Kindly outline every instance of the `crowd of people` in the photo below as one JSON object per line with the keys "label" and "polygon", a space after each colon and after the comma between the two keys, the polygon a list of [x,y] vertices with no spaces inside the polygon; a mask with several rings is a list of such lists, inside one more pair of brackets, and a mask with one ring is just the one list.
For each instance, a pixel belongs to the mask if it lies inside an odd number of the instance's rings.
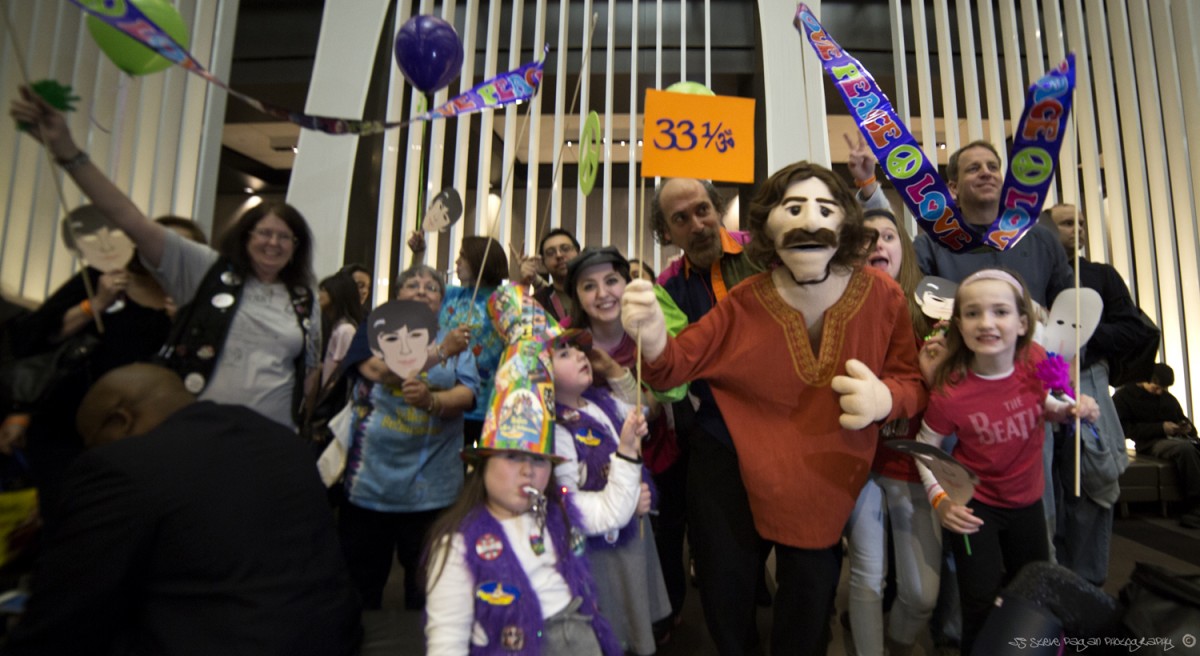
{"label": "crowd of people", "polygon": [[[856,655],[910,654],[927,624],[968,653],[991,653],[979,642],[997,594],[1025,565],[1056,560],[1092,585],[1105,582],[1117,474],[1126,467],[1125,436],[1142,452],[1176,462],[1187,498],[1184,526],[1200,527],[1200,453],[1193,428],[1168,392],[1174,373],[1164,365],[1108,397],[1108,365],[1154,341],[1115,269],[1080,259],[1082,277],[1105,301],[1097,336],[1085,346],[1076,402],[1050,395],[1038,373],[1047,354],[1033,339],[1054,298],[1068,286],[1083,217],[1070,205],[1057,205],[1010,250],[955,253],[905,230],[876,181],[876,161],[862,138],[849,140],[851,181],[816,163],[791,163],[762,182],[749,205],[745,232],[726,230],[727,201],[708,180],[664,179],[649,208],[655,238],[682,251],[659,275],[611,245],[582,245],[565,228],[552,229],[511,268],[502,244],[488,236],[465,237],[455,263],[456,286],[426,264],[421,232],[408,239],[413,264],[398,276],[393,299],[372,312],[371,274],[353,263],[316,283],[309,225],[297,207],[269,202],[251,208],[210,244],[187,218],[148,218],[76,145],[60,112],[24,88],[10,111],[44,145],[92,204],[68,216],[63,240],[89,265],[31,313],[5,303],[0,357],[17,362],[91,336],[85,364],[53,378],[43,399],[4,399],[0,452],[27,456],[40,501],[43,540],[30,603],[1,652],[354,654],[362,638],[360,612],[380,609],[391,569],[401,565],[405,609],[426,611],[427,653],[652,654],[678,631],[691,568],[709,638],[722,655],[762,652],[756,608],[772,605],[771,654],[824,654],[844,556],[850,571],[847,617]],[[946,180],[967,223],[985,227],[999,215],[1002,168],[994,145],[974,141],[950,156]],[[312,449],[327,444],[311,426],[346,406],[350,415],[345,472],[330,493],[321,489]],[[1075,416],[1095,425],[1104,465],[1085,470],[1085,495],[1076,498],[1064,482]],[[966,496],[919,460],[883,444],[905,439],[949,451],[978,481]],[[952,318],[941,323],[924,315],[914,295],[925,274],[957,282]],[[773,552],[775,592],[767,593],[765,564]],[[885,614],[888,580],[897,594]]]}

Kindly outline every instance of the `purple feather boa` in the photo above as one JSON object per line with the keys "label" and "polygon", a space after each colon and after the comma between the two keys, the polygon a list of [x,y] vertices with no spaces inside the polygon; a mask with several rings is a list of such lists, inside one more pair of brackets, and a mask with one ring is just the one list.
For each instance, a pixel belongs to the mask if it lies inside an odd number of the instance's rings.
{"label": "purple feather boa", "polygon": [[1061,354],[1048,353],[1046,359],[1037,364],[1037,376],[1042,382],[1045,390],[1055,395],[1062,394],[1072,399],[1076,398],[1070,377],[1070,367]]}

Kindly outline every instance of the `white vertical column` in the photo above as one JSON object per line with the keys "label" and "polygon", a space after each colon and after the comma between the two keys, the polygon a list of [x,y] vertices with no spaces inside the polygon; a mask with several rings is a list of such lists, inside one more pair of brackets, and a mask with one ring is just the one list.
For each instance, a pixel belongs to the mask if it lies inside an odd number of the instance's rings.
{"label": "white vertical column", "polygon": [[[1177,237],[1185,244],[1195,243],[1194,229],[1195,216],[1190,202],[1189,177],[1181,174],[1188,168],[1186,146],[1181,139],[1166,136],[1185,134],[1183,111],[1178,80],[1179,74],[1169,17],[1165,4],[1154,2],[1162,11],[1152,11],[1148,0],[1131,0],[1128,4],[1143,128],[1144,152],[1148,176],[1152,213],[1154,264],[1157,272],[1163,346],[1165,361],[1177,371],[1189,372],[1184,333],[1183,308],[1180,286],[1182,270],[1196,271],[1196,249],[1178,249]],[[1181,398],[1190,398],[1188,376],[1183,376],[1174,384]],[[1181,226],[1185,234],[1177,233]]]}
{"label": "white vertical column", "polygon": [[[1195,3],[1183,2],[1175,2],[1170,4],[1171,24],[1174,30],[1175,45],[1179,67],[1179,81],[1181,86],[1182,102],[1184,107],[1200,107],[1200,46],[1195,38],[1190,36],[1192,29],[1200,29],[1200,8]],[[1200,207],[1200,125],[1195,121],[1186,121],[1184,125],[1188,145],[1198,145],[1189,149],[1191,160],[1186,169],[1190,177],[1193,207]],[[1178,179],[1180,175],[1176,172],[1172,179]],[[1187,248],[1189,244],[1183,243],[1180,247]],[[1198,321],[1192,325],[1200,325]]]}
{"label": "white vertical column", "polygon": [[[486,110],[480,113],[480,119],[478,159],[476,163],[477,181],[475,209],[476,213],[473,234],[486,236],[492,234],[493,226],[489,223],[488,210],[488,195],[493,192],[490,187],[492,177],[492,151],[495,138],[494,130],[495,110]],[[487,26],[486,30],[485,61],[483,79],[490,79],[497,74],[499,46],[503,34],[500,28],[502,3],[492,1],[489,5]],[[473,281],[459,281],[463,284],[474,284]],[[501,190],[497,187],[496,194]]]}
{"label": "white vertical column", "polygon": [[983,75],[986,98],[987,132],[984,137],[993,144],[1004,144],[1006,136],[1006,127],[1004,106],[1000,80],[999,58],[995,19],[991,0],[977,0],[978,17],[980,34],[980,46],[982,54]]}
{"label": "white vertical column", "polygon": [[961,143],[961,129],[958,113],[957,90],[954,65],[953,49],[948,14],[948,0],[934,0],[934,17],[938,57],[944,135],[943,139],[948,153],[957,150]]}
{"label": "white vertical column", "polygon": [[[476,50],[477,36],[479,29],[479,13],[478,0],[467,0],[462,38],[464,50],[464,60],[456,95],[465,92],[475,85]],[[468,198],[468,168],[471,163],[468,156],[472,135],[471,125],[476,117],[473,113],[455,119],[457,123],[453,176],[453,184],[465,203]],[[456,259],[461,246],[467,221],[465,215],[462,220],[452,225],[448,231],[449,246],[445,269],[453,270],[452,264]]]}
{"label": "white vertical column", "polygon": [[[777,164],[781,167],[803,158],[828,166],[832,164],[830,154],[825,98],[825,74],[823,68],[811,51],[805,39],[797,33],[792,35],[791,42],[795,44],[795,49],[809,50],[801,60],[804,73],[803,80],[803,97],[807,122],[806,147],[803,152],[803,157],[787,158]],[[821,0],[813,0],[809,4],[816,16],[821,14]],[[795,32],[794,27],[782,20],[778,22],[780,27]],[[793,4],[784,0],[781,4],[788,5]],[[771,173],[778,169],[771,167]],[[785,60],[779,63],[786,66]],[[768,99],[768,112],[771,103]]]}
{"label": "white vertical column", "polygon": [[907,54],[903,4],[900,0],[889,0],[889,16],[891,29],[893,60],[893,72],[896,82],[896,90],[893,105],[902,121],[907,125],[911,125],[911,109],[909,100]]}
{"label": "white vertical column", "polygon": [[[999,11],[1005,67],[1005,76],[1008,96],[1009,110],[1008,115],[1013,131],[1023,110],[1025,91],[1024,76],[1020,63],[1023,54],[1017,30],[1015,0],[1006,0],[999,5]],[[1002,165],[1007,162],[1007,150],[996,143],[997,148],[1000,152]],[[1006,129],[1006,134],[1010,131]]]}
{"label": "white vertical column", "polygon": [[[582,79],[580,86],[578,113],[579,123],[578,128],[577,143],[582,141],[583,127],[587,116],[591,110],[590,103],[590,86],[591,58],[589,54],[592,49],[591,22],[593,10],[592,0],[584,0],[584,13],[585,19],[582,24],[583,36],[581,53],[582,57],[580,72]],[[586,245],[588,240],[586,231],[587,211],[587,199],[582,190],[576,182],[577,191],[576,198],[576,217],[573,231],[580,243]]]}
{"label": "white vertical column", "polygon": [[[1096,118],[1100,136],[1099,152],[1103,158],[1104,189],[1106,197],[1104,222],[1098,226],[1092,222],[1090,233],[1103,232],[1108,247],[1106,251],[1096,251],[1097,241],[1095,236],[1091,237],[1092,256],[1098,260],[1107,255],[1107,260],[1126,279],[1135,302],[1140,294],[1133,278],[1133,267],[1129,228],[1130,216],[1127,211],[1127,193],[1124,172],[1124,155],[1117,112],[1117,104],[1111,101],[1116,95],[1113,66],[1101,65],[1092,69],[1095,97],[1111,99],[1095,105]],[[1085,0],[1087,27],[1090,38],[1088,51],[1092,62],[1112,62],[1105,11],[1101,0]]]}
{"label": "white vertical column", "polygon": [[[974,24],[971,9],[970,0],[957,0],[957,13],[960,50],[960,65],[963,82],[963,91],[966,114],[967,142],[983,138],[980,85],[975,62],[975,46],[973,30]],[[988,37],[984,34],[981,38],[986,41]]]}
{"label": "white vertical column", "polygon": [[[387,0],[329,0],[324,7],[321,29],[305,111],[310,114],[343,117],[361,117],[372,72],[378,39],[388,4]],[[353,135],[332,135],[304,129],[300,135],[287,198],[307,219],[314,238],[313,263],[318,276],[335,271],[342,263],[346,226],[346,217],[358,137]]]}
{"label": "white vertical column", "polygon": [[711,44],[712,40],[711,19],[711,0],[704,0],[704,24],[705,28],[704,35],[705,79],[705,86],[711,90],[712,85],[712,51]]}
{"label": "white vertical column", "polygon": [[[527,130],[528,146],[526,153],[526,177],[524,234],[522,238],[523,245],[519,245],[523,250],[518,255],[535,254],[539,236],[537,223],[541,213],[539,206],[539,181],[541,141],[542,105],[546,94],[544,88],[539,87],[539,92],[529,106],[529,125]],[[547,7],[546,0],[537,0],[532,47],[534,59],[540,59],[544,57],[545,32]]]}
{"label": "white vertical column", "polygon": [[606,35],[605,84],[605,96],[602,151],[603,155],[603,173],[601,231],[601,243],[605,245],[612,244],[612,158],[615,136],[613,127],[615,64],[616,0],[608,0]]}
{"label": "white vertical column", "polygon": [[[433,196],[440,192],[443,187],[443,167],[445,156],[447,133],[447,120],[434,120],[426,123],[424,129],[430,134],[428,152],[422,152],[421,165],[425,167],[425,179],[420,199],[420,206],[416,209],[422,217]],[[436,232],[426,232],[427,264],[438,267],[441,233]],[[457,3],[453,0],[449,0],[442,5],[441,18],[450,24],[454,24]],[[433,94],[429,108],[431,109],[445,103],[449,97],[449,86]],[[420,133],[419,126],[416,131]]]}
{"label": "white vertical column", "polygon": [[1130,243],[1135,268],[1130,279],[1131,286],[1137,286],[1137,302],[1149,315],[1159,321],[1156,272],[1152,262],[1153,235],[1149,227],[1152,212],[1146,176],[1146,155],[1142,133],[1142,122],[1138,83],[1134,68],[1133,46],[1130,31],[1131,27],[1125,12],[1125,2],[1109,0],[1107,4],[1108,31],[1112,53],[1113,68],[1120,120],[1118,132],[1125,159],[1124,173],[1128,184],[1128,196]]}
{"label": "white vertical column", "polygon": [[[1196,107],[1200,102],[1200,54],[1192,31],[1200,26],[1200,12],[1194,3],[1174,2],[1168,10],[1159,3],[1152,5],[1155,12],[1170,12],[1179,69],[1178,79],[1181,87],[1181,102],[1184,107]],[[1189,259],[1186,263],[1180,259],[1180,280],[1196,281],[1200,279],[1195,257],[1200,248],[1200,238],[1197,234],[1194,209],[1200,206],[1200,157],[1195,148],[1189,148],[1189,158],[1184,168],[1190,173],[1190,212],[1179,210],[1181,203],[1176,202],[1176,249],[1181,255],[1186,252]],[[1200,332],[1194,328],[1200,325],[1200,306],[1193,302],[1184,304],[1184,325],[1194,327],[1185,334],[1185,353],[1189,367],[1186,371],[1191,397],[1184,402],[1187,415],[1193,417],[1200,406],[1200,384],[1191,374],[1191,361],[1200,357]],[[1188,144],[1200,144],[1200,126],[1196,126],[1194,121],[1186,121],[1184,126]],[[1182,176],[1177,173],[1172,180],[1179,180]],[[1183,287],[1186,296],[1188,287]],[[1178,171],[1173,164],[1172,171]]]}
{"label": "white vertical column", "polygon": [[[655,37],[655,82],[654,89],[663,89],[662,71],[663,39],[663,0],[656,0]],[[654,249],[654,268],[656,272],[662,271],[662,246],[656,239]],[[656,177],[654,185],[658,184],[660,179]],[[643,138],[648,138],[648,135],[643,135]],[[639,149],[639,157],[641,152]]]}
{"label": "white vertical column", "polygon": [[[502,201],[498,219],[499,225],[494,227],[488,226],[488,231],[480,234],[495,235],[507,252],[512,239],[512,195],[516,191],[514,182],[516,154],[522,137],[521,124],[524,124],[526,135],[528,135],[528,125],[523,117],[519,119],[518,115],[520,107],[513,103],[505,108],[505,123],[502,153],[502,170],[501,187],[498,191]],[[521,63],[521,49],[523,26],[524,2],[513,2],[510,26],[509,54],[508,71],[517,68]]]}
{"label": "white vertical column", "polygon": [[1038,79],[1044,74],[1046,66],[1041,45],[1041,30],[1039,19],[1043,4],[1035,0],[1022,0],[1021,7],[1021,16],[1023,29],[1025,56],[1028,78],[1031,82]]}
{"label": "white vertical column", "polygon": [[[398,269],[403,271],[406,235],[402,231],[400,248],[396,248],[393,239],[397,193],[400,149],[404,147],[399,128],[384,132],[380,168],[379,191],[376,226],[376,247],[373,267],[372,304],[377,305],[391,299],[390,276],[393,259],[399,259]],[[401,115],[406,83],[397,65],[390,68],[389,82],[387,87],[386,120],[392,122],[401,120]],[[411,12],[411,0],[401,0],[388,33],[393,41],[395,36]]]}
{"label": "white vertical column", "polygon": [[[909,93],[907,51],[903,5],[900,0],[889,0],[889,16],[891,28],[893,59],[893,69],[896,82],[896,92],[893,100],[895,110],[905,125],[912,127],[912,114]],[[911,211],[905,204],[903,210],[903,217],[904,225],[909,235],[916,235],[916,223]]]}
{"label": "white vertical column", "polygon": [[[1084,210],[1090,230],[1087,231],[1091,246],[1087,249],[1092,260],[1104,261],[1106,232],[1103,228],[1106,218],[1101,195],[1101,172],[1100,151],[1096,127],[1096,104],[1094,100],[1092,86],[1092,69],[1088,52],[1088,42],[1084,29],[1082,6],[1080,0],[1067,0],[1064,13],[1069,49],[1076,54],[1076,84],[1075,101],[1072,111],[1078,134],[1079,160],[1082,173],[1082,186],[1078,194],[1078,207]],[[1064,167],[1062,175],[1069,174]]]}
{"label": "white vertical column", "polygon": [[687,81],[687,0],[680,0],[680,18],[679,22],[680,28],[680,81]]}
{"label": "white vertical column", "polygon": [[[90,85],[99,59],[104,59],[88,33],[82,29],[83,13],[72,7],[63,6],[56,17],[56,29],[62,53],[56,52],[50,69],[55,79],[60,79],[71,85],[78,95],[90,102],[95,99]],[[61,283],[75,273],[78,266],[73,254],[62,245],[60,225],[57,220],[53,220],[52,243],[46,252],[45,281],[40,291],[33,285],[25,285],[25,296],[38,299],[48,297]],[[17,144],[25,141],[24,136],[14,130],[0,130],[0,152],[16,153]],[[13,59],[13,48],[5,43],[0,65],[0,88],[14,89],[17,81],[3,74],[10,70],[4,61]],[[75,186],[69,184],[63,189],[67,207],[74,207],[87,202]],[[0,288],[9,293],[18,291],[15,281],[3,278]],[[6,212],[0,218],[0,243],[4,240],[4,223],[15,218]],[[187,132],[175,131],[181,138],[171,144],[176,147],[186,138]],[[178,160],[165,164],[172,173],[178,165]],[[44,217],[58,219],[62,211],[58,210]],[[178,193],[172,174],[171,195]],[[5,260],[6,250],[0,245],[0,261]],[[15,181],[6,174],[0,174],[0,180]],[[7,3],[0,11],[10,11],[13,3]],[[26,257],[36,258],[41,254],[25,253]],[[46,173],[50,173],[49,166],[39,165]],[[12,45],[19,45],[22,41],[18,37]],[[0,158],[0,170],[6,162]],[[6,189],[11,200],[12,189]],[[12,84],[5,84],[5,80],[11,80]],[[81,133],[74,132],[78,140]],[[106,60],[106,67],[113,68]],[[66,119],[71,123],[71,114]],[[102,104],[98,109],[103,112]]]}
{"label": "white vertical column", "polygon": [[[9,182],[5,228],[0,261],[0,278],[7,292],[39,299],[50,291],[49,268],[43,264],[41,255],[53,252],[59,229],[59,220],[65,213],[53,184],[56,176],[67,189],[74,185],[36,141],[16,131],[11,121],[2,127],[17,148],[5,152],[12,153],[14,167],[4,179]],[[23,12],[14,12],[13,3],[3,3],[0,10],[9,12],[17,34],[12,35],[14,46],[21,47],[25,70],[21,70],[15,58],[8,61],[12,89],[28,80],[32,82],[57,73],[60,64],[67,60],[58,55],[57,44],[68,36],[62,31],[71,20],[63,17],[64,10],[80,13],[76,8],[40,4]],[[23,171],[33,171],[34,183],[25,188],[17,182],[16,175]],[[4,43],[5,54],[9,55],[11,48]]]}
{"label": "white vertical column", "polygon": [[[766,125],[758,127],[770,135],[767,157],[768,172],[773,172],[795,161],[806,159],[829,164],[828,131],[825,125],[823,71],[802,35],[798,34],[790,20],[761,20]],[[787,0],[758,0],[760,17],[788,16],[795,12],[795,3]],[[820,2],[808,2],[815,16],[820,17]]]}
{"label": "white vertical column", "polygon": [[[916,59],[916,73],[918,89],[918,101],[922,149],[932,159],[935,166],[942,156],[937,147],[938,142],[933,97],[933,80],[928,41],[928,30],[924,2],[919,2],[912,5],[913,36]],[[943,128],[948,131],[950,126]]]}
{"label": "white vertical column", "polygon": [[629,230],[625,252],[644,261],[647,255],[637,249],[638,238],[642,236],[638,231],[639,223],[638,219],[646,210],[639,204],[640,198],[639,190],[642,183],[639,173],[640,151],[637,144],[640,127],[639,112],[640,89],[639,80],[639,0],[632,0],[631,13],[631,33],[629,130],[627,135],[628,171],[627,198]]}
{"label": "white vertical column", "polygon": [[566,132],[566,127],[569,98],[567,94],[569,27],[570,3],[565,2],[558,5],[559,19],[556,76],[554,130],[553,150],[554,154],[553,169],[555,175],[551,191],[551,211],[547,225],[538,227],[543,231],[535,237],[540,240],[542,235],[550,229],[559,227],[563,224],[562,217],[563,160],[565,152],[563,148]]}
{"label": "white vertical column", "polygon": [[[1061,196],[1057,195],[1052,184],[1044,206],[1049,207],[1061,201],[1079,204],[1078,155],[1076,139],[1076,129],[1077,111],[1073,109],[1066,124],[1060,151],[1057,174]],[[1057,1],[1043,5],[1044,40],[1048,55],[1047,68],[1038,75],[1041,76],[1065,60],[1066,56],[1062,19]]]}

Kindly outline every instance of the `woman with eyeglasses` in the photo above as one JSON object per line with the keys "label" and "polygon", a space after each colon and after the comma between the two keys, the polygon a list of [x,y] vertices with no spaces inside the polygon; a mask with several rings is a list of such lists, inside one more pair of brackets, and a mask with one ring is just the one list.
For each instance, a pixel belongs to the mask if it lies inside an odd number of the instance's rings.
{"label": "woman with eyeglasses", "polygon": [[62,114],[24,86],[9,113],[19,122],[31,125],[27,133],[45,144],[61,166],[106,217],[134,241],[141,258],[180,308],[170,335],[160,355],[164,363],[179,374],[188,390],[203,400],[244,405],[284,425],[295,427],[308,373],[319,373],[320,323],[311,267],[312,238],[306,221],[296,209],[284,203],[262,203],[246,211],[224,234],[213,248],[190,241],[152,221],[94,165],[74,141]]}
{"label": "woman with eyeglasses", "polygon": [[[480,391],[477,402],[465,414],[464,447],[471,448],[480,438],[500,359],[507,343],[488,317],[487,308],[488,299],[508,277],[508,257],[500,244],[495,238],[480,236],[464,236],[455,265],[455,273],[462,286],[446,286],[439,316],[439,325],[445,330],[465,327],[469,332],[471,353],[475,356],[480,383]],[[423,232],[413,232],[408,242],[415,264],[423,259],[426,247]]]}
{"label": "woman with eyeglasses", "polygon": [[[452,504],[461,489],[464,473],[459,454],[463,445],[464,413],[478,403],[480,384],[474,353],[467,351],[467,326],[437,329],[437,318],[447,292],[443,274],[425,265],[416,265],[402,272],[394,285],[396,306],[409,304],[392,315],[385,304],[356,333],[344,360],[351,375],[350,397],[354,405],[346,468],[339,499],[338,529],[351,578],[368,610],[381,608],[384,588],[395,561],[404,569],[404,603],[407,610],[422,610],[426,593],[420,574],[423,539],[439,514]],[[423,372],[402,380],[368,344],[378,338],[377,324],[404,317],[385,332],[404,324],[408,337],[422,332],[433,356]]]}

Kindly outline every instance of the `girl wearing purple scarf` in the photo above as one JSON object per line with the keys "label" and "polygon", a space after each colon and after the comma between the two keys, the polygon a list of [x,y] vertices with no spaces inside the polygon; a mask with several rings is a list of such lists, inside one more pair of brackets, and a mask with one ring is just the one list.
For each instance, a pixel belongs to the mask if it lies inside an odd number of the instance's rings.
{"label": "girl wearing purple scarf", "polygon": [[[588,357],[564,335],[553,347],[556,406],[555,451],[567,461],[556,466],[555,474],[566,490],[586,492],[605,488],[609,481],[612,460],[622,458],[618,445],[646,432],[646,420],[642,414],[604,388],[592,386],[593,372]],[[653,622],[669,615],[671,609],[652,532],[647,517],[652,501],[649,473],[636,458],[642,473],[642,491],[637,513],[624,527],[603,532],[588,532],[588,555],[596,581],[599,605],[626,651],[635,654],[654,654]],[[628,370],[622,367],[619,371],[628,378]],[[620,389],[628,386],[617,384],[612,388]]]}
{"label": "girl wearing purple scarf", "polygon": [[[427,565],[426,635],[427,655],[508,654],[592,656],[621,656],[623,649],[598,604],[597,587],[584,554],[588,547],[585,535],[602,534],[626,526],[639,503],[640,437],[645,431],[644,421],[634,426],[608,458],[608,481],[603,490],[567,493],[556,479],[551,464],[564,461],[554,454],[553,422],[546,420],[544,431],[532,430],[526,436],[514,435],[523,418],[507,415],[503,399],[492,410],[501,419],[486,423],[479,446],[462,454],[473,466],[456,501],[438,520],[430,531]],[[528,414],[543,406],[522,407],[530,389],[544,390],[549,374],[549,356],[537,345],[531,345],[521,368],[533,384],[500,386],[496,392],[511,392],[512,406]],[[511,378],[503,363],[498,380]],[[555,397],[549,392],[545,412]]]}

